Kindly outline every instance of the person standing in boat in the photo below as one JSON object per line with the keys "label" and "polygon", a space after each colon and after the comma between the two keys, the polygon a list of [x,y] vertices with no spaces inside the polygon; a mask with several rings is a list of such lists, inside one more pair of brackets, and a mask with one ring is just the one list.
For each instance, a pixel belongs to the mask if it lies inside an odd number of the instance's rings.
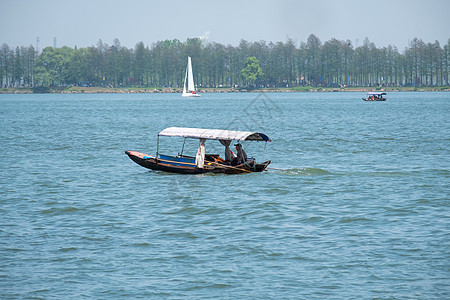
{"label": "person standing in boat", "polygon": [[247,161],[247,157],[246,153],[242,147],[243,146],[239,143],[235,145],[237,153],[237,157],[234,158],[231,163],[233,165],[238,165],[246,162]]}

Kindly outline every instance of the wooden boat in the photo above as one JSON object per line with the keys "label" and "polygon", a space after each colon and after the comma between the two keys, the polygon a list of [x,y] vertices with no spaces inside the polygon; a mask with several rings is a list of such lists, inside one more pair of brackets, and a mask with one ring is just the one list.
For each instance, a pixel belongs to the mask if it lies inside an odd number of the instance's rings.
{"label": "wooden boat", "polygon": [[383,97],[387,94],[384,92],[368,92],[366,98],[361,98],[365,101],[386,101],[386,97]]}
{"label": "wooden boat", "polygon": [[[258,164],[253,158],[241,163],[233,166],[230,161],[226,161],[217,154],[205,154],[205,142],[208,140],[219,140],[225,147],[225,151],[230,151],[229,146],[232,141],[260,141],[271,142],[271,139],[263,133],[255,132],[208,129],[192,128],[170,127],[165,129],[158,134],[156,155],[154,156],[135,151],[125,151],[126,154],[136,163],[148,169],[187,174],[216,173],[234,174],[260,172],[264,171],[271,162],[270,160]],[[181,153],[176,156],[164,155],[159,153],[159,136],[181,137],[185,139],[197,139],[201,142],[199,148],[195,157],[183,155],[184,143]]]}

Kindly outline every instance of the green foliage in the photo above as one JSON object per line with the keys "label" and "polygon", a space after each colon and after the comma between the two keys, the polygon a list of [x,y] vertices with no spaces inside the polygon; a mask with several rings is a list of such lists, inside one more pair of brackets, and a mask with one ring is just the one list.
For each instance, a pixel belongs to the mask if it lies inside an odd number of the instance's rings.
{"label": "green foliage", "polygon": [[308,86],[298,86],[300,87],[296,87],[292,88],[293,91],[300,92],[308,92],[314,89],[312,88],[314,87]]}
{"label": "green foliage", "polygon": [[32,88],[33,92],[34,93],[50,93],[50,91],[51,91],[49,87],[43,86],[37,86]]}
{"label": "green foliage", "polygon": [[450,74],[450,40],[442,47],[438,42],[426,43],[419,39],[413,39],[408,48],[401,54],[394,46],[378,48],[366,38],[362,46],[354,48],[349,40],[345,41],[332,39],[323,43],[314,35],[310,35],[306,42],[297,43],[290,39],[285,42],[267,43],[265,41],[249,42],[242,40],[237,47],[218,43],[206,43],[198,38],[187,39],[184,43],[176,39],[160,41],[148,46],[139,41],[132,50],[122,46],[116,38],[111,46],[99,41],[95,46],[74,49],[67,47],[57,48],[47,47],[38,54],[32,46],[11,48],[6,44],[0,45],[0,83],[1,87],[42,86],[55,88],[69,85],[138,88],[147,87],[168,88],[182,88],[188,56],[192,57],[195,82],[199,88],[210,87],[262,86],[305,89],[326,87],[337,88],[357,86],[387,87],[406,86],[422,88],[424,86],[448,86]]}
{"label": "green foliage", "polygon": [[245,66],[240,72],[240,73],[243,78],[245,82],[249,83],[254,84],[261,78],[262,78],[263,74],[259,61],[256,57],[250,57],[246,59]]}
{"label": "green foliage", "polygon": [[59,48],[45,47],[40,56],[36,59],[35,74],[35,80],[38,85],[45,86],[55,86],[61,84],[66,83],[70,75],[70,67],[72,58],[75,50],[68,47]]}

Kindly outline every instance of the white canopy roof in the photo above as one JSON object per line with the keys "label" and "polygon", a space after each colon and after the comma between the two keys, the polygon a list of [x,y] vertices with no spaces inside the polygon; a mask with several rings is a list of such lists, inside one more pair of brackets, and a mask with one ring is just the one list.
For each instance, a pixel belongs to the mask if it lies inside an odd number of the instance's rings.
{"label": "white canopy roof", "polygon": [[170,127],[165,129],[158,134],[160,136],[174,136],[188,138],[220,140],[239,140],[262,141],[272,141],[266,134],[256,132],[240,131],[213,129],[188,128],[176,127]]}

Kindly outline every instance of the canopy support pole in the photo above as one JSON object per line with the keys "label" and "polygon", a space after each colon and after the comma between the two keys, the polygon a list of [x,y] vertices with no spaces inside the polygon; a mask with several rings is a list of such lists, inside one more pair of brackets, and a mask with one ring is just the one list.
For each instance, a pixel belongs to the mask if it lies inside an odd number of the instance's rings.
{"label": "canopy support pole", "polygon": [[184,155],[183,154],[185,143],[187,138],[185,137],[184,139],[182,148],[180,156]]}
{"label": "canopy support pole", "polygon": [[157,137],[157,148],[156,155],[155,159],[157,160],[158,159],[159,147],[159,134]]}
{"label": "canopy support pole", "polygon": [[263,154],[262,159],[262,163],[264,160],[265,153],[266,151],[267,141],[265,141],[264,151]]}

